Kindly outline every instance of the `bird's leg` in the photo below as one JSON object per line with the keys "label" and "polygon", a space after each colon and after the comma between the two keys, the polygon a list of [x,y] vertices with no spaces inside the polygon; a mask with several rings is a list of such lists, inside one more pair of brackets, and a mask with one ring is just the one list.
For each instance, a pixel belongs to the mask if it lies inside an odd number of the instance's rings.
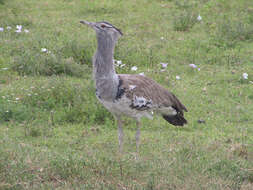
{"label": "bird's leg", "polygon": [[122,125],[122,121],[120,117],[117,117],[118,130],[118,134],[119,146],[119,150],[121,154],[123,150],[123,141],[124,135]]}
{"label": "bird's leg", "polygon": [[136,123],[137,128],[136,135],[136,149],[138,155],[139,152],[140,138],[140,123],[138,120]]}

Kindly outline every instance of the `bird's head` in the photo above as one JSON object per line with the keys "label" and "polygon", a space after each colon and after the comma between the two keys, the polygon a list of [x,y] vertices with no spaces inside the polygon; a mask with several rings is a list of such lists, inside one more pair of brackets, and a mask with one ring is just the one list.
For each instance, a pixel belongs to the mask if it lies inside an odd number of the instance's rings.
{"label": "bird's head", "polygon": [[116,28],[116,27],[109,23],[104,21],[100,22],[90,22],[82,20],[80,23],[84,24],[94,29],[96,32],[98,36],[109,37],[115,40],[117,40],[119,37],[123,35],[123,34],[120,29]]}

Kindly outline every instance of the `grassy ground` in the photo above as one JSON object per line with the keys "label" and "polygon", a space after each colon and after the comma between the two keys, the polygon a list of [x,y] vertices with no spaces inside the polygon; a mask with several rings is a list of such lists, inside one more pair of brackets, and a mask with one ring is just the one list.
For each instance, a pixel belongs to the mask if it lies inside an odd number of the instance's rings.
{"label": "grassy ground", "polygon": [[[253,184],[253,28],[253,2],[248,0],[191,0],[187,1],[171,0],[145,0],[133,1],[107,0],[102,1],[46,0],[11,0],[0,0],[0,27],[5,28],[0,33],[0,189],[161,189],[182,190],[215,189],[253,190]],[[135,161],[135,123],[130,120],[125,120],[125,152],[123,156],[118,156],[117,130],[112,117],[97,101],[94,94],[95,90],[91,78],[92,68],[91,59],[96,47],[95,33],[78,23],[82,18],[91,21],[106,20],[121,28],[124,34],[116,48],[115,59],[120,60],[127,66],[116,69],[120,73],[144,73],[168,88],[179,97],[189,110],[186,116],[190,124],[182,128],[173,127],[160,118],[156,118],[152,121],[144,119],[142,123],[141,137],[140,158]],[[16,32],[16,25],[22,25],[22,32]],[[161,62],[168,63],[168,67],[162,70]],[[131,66],[138,66],[138,71],[131,71]],[[248,79],[243,78],[242,73],[248,73]],[[197,68],[191,68],[188,64],[195,64]],[[203,20],[196,20],[199,14]],[[42,52],[42,48],[46,48],[46,52]],[[182,78],[177,81],[176,76]]]}

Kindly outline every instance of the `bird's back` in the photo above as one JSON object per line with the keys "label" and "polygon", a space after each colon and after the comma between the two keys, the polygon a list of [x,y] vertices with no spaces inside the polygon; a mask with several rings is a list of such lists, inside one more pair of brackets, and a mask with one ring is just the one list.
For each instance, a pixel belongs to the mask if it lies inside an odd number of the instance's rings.
{"label": "bird's back", "polygon": [[118,92],[114,102],[122,102],[122,99],[127,99],[129,108],[133,110],[133,112],[142,113],[143,111],[145,117],[147,112],[156,112],[160,113],[163,117],[165,119],[169,122],[174,125],[182,125],[188,122],[183,118],[183,112],[187,110],[185,106],[180,102],[176,96],[150,78],[144,76],[138,75],[122,74],[118,74],[119,80]]}

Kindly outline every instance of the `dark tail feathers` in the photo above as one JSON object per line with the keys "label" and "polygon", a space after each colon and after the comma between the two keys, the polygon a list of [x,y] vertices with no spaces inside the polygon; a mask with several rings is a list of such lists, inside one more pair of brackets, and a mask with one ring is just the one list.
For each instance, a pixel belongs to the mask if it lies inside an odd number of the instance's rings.
{"label": "dark tail feathers", "polygon": [[171,124],[177,126],[184,126],[182,125],[187,124],[187,120],[182,116],[184,115],[182,115],[178,113],[178,114],[173,116],[171,115],[162,115],[165,120]]}

